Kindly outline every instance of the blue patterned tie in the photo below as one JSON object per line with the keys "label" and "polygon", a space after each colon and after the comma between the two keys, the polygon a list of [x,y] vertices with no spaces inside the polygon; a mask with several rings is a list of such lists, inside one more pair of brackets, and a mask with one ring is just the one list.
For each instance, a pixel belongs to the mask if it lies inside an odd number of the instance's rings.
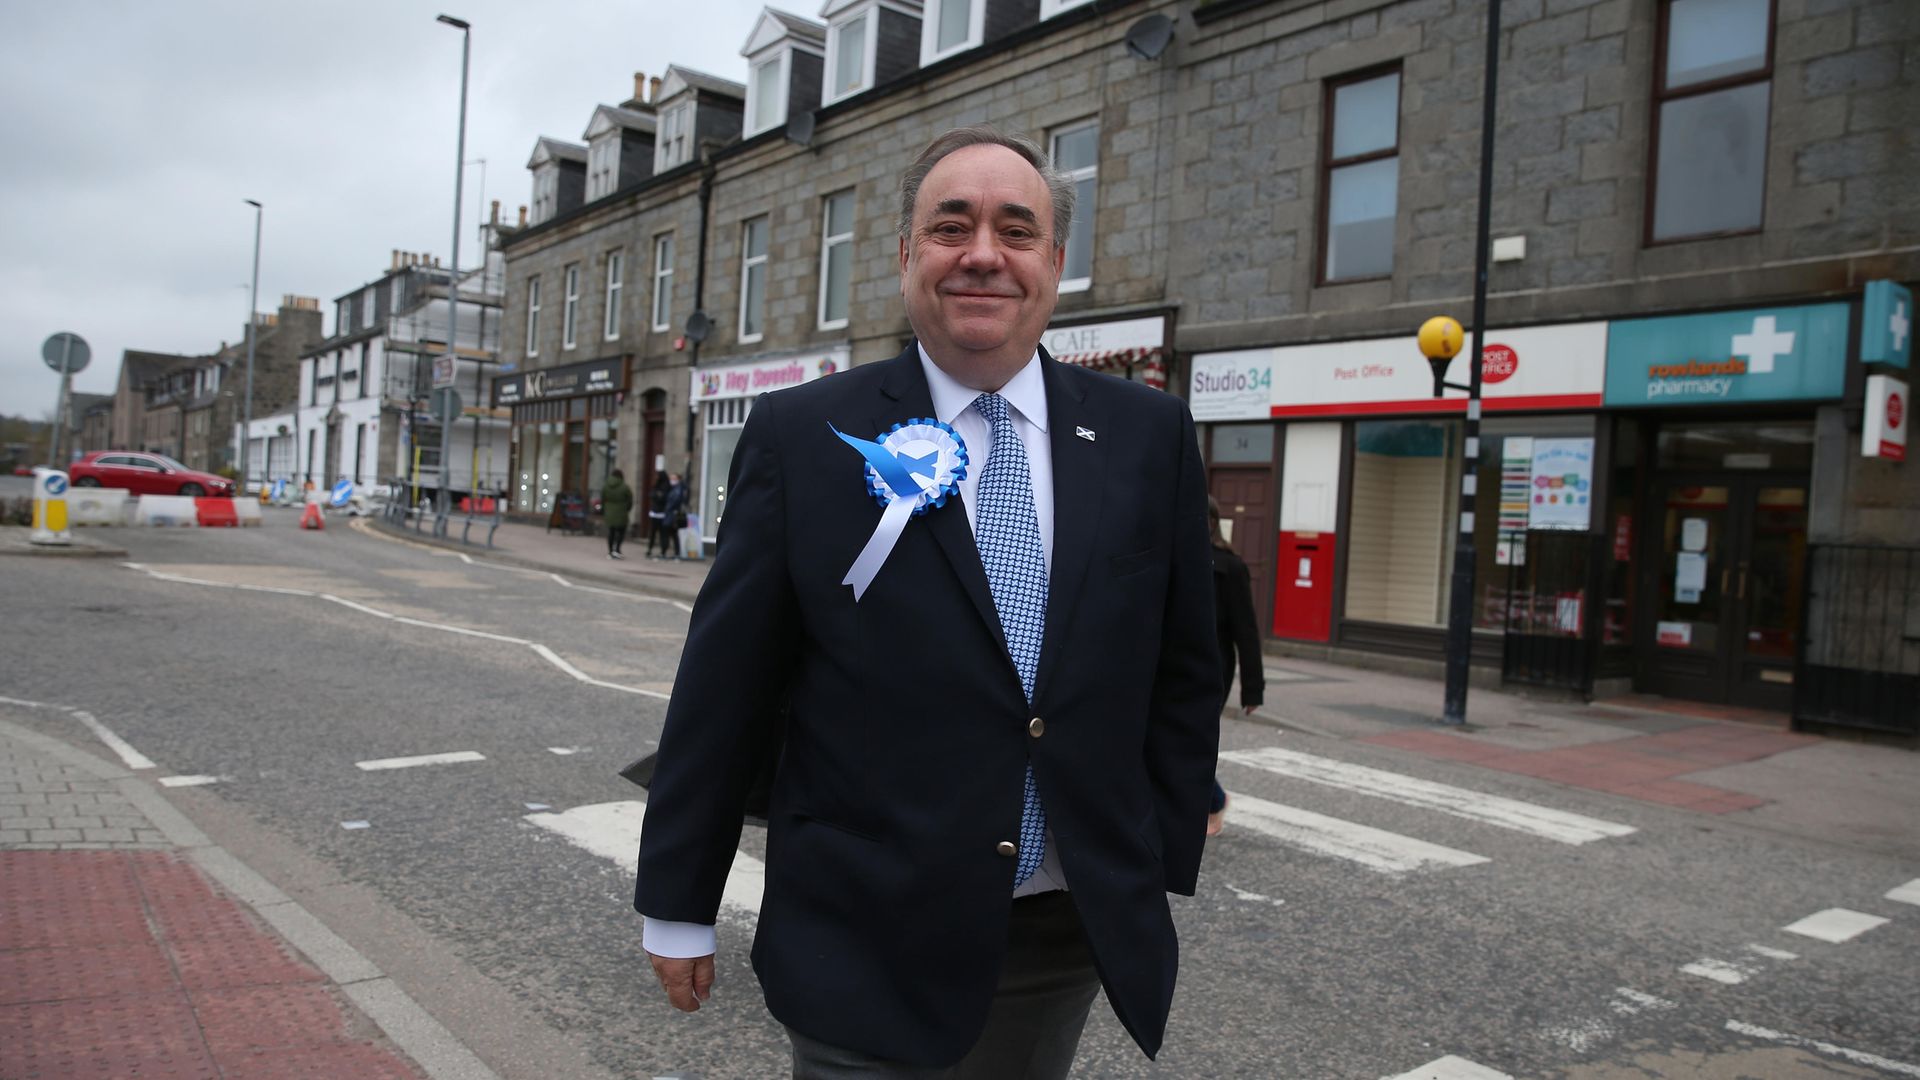
{"label": "blue patterned tie", "polygon": [[[1048,576],[1025,449],[1011,422],[1009,403],[997,393],[983,393],[971,405],[989,423],[992,443],[977,489],[975,536],[1003,633],[1028,702],[1032,702],[1035,674],[1042,644],[1048,584]],[[1045,813],[1037,794],[1033,772],[1029,764],[1025,780],[1015,888],[1025,883],[1041,864],[1045,844]]]}

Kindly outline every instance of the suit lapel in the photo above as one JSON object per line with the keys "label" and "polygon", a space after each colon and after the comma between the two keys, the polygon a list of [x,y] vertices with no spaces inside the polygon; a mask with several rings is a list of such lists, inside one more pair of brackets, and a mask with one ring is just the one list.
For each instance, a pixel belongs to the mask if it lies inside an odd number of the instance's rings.
{"label": "suit lapel", "polygon": [[[1053,552],[1043,644],[1036,677],[1035,698],[1038,702],[1063,646],[1069,617],[1084,587],[1101,514],[1106,464],[1106,444],[1097,441],[1105,418],[1095,399],[1086,393],[1082,380],[1069,378],[1065,367],[1042,350],[1042,367],[1047,394],[1053,479]],[[1090,439],[1078,434],[1083,429],[1096,436]]]}
{"label": "suit lapel", "polygon": [[[922,515],[921,520],[932,533],[983,621],[1006,657],[1006,645],[982,561],[964,509],[956,499],[949,505]],[[881,383],[881,399],[872,421],[874,435],[908,419],[934,416],[934,409],[916,343],[910,343],[900,356],[889,362],[891,366]],[[969,464],[975,470],[984,466],[984,460]]]}

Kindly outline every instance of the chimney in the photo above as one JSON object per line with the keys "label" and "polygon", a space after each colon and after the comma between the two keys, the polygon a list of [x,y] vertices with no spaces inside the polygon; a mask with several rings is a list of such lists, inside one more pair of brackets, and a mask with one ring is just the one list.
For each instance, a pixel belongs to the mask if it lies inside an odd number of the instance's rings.
{"label": "chimney", "polygon": [[659,77],[654,77],[649,80],[649,94],[648,99],[649,103],[657,104],[659,96],[661,81]]}
{"label": "chimney", "polygon": [[499,220],[500,200],[491,200],[490,226],[497,230]]}
{"label": "chimney", "polygon": [[634,86],[633,97],[636,101],[643,104],[648,102],[646,80],[644,73],[636,71],[634,75]]}
{"label": "chimney", "polygon": [[527,227],[527,208],[524,204],[518,207],[518,227],[523,229]]}

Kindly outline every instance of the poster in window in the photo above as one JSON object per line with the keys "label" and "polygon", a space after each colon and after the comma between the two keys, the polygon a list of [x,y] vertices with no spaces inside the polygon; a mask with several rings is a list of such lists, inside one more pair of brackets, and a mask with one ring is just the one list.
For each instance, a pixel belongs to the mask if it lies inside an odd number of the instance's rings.
{"label": "poster in window", "polygon": [[1708,560],[1704,554],[1695,552],[1682,552],[1677,554],[1675,578],[1675,600],[1679,603],[1698,603],[1706,584]]}
{"label": "poster in window", "polygon": [[1593,438],[1588,438],[1534,439],[1530,481],[1529,528],[1537,530],[1585,530],[1589,525],[1592,490]]}
{"label": "poster in window", "polygon": [[1529,522],[1533,451],[1534,438],[1522,436],[1509,436],[1502,441],[1501,475],[1499,496],[1498,531],[1502,534],[1525,531]]}

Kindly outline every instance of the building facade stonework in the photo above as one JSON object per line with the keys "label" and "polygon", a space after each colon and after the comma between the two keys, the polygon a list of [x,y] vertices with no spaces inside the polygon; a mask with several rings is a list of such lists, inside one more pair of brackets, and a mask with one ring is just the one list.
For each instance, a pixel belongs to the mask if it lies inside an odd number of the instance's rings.
{"label": "building facade stonework", "polygon": [[[724,512],[724,466],[751,399],[693,401],[732,367],[866,363],[894,355],[911,334],[899,297],[898,176],[932,134],[983,121],[1039,140],[1075,178],[1084,203],[1054,326],[1160,325],[1141,347],[1099,357],[1121,374],[1160,364],[1203,419],[1203,447],[1271,634],[1307,650],[1437,660],[1459,522],[1475,522],[1477,657],[1509,680],[1593,689],[1623,685],[1714,700],[1780,705],[1795,692],[1798,650],[1818,619],[1810,586],[1847,545],[1914,546],[1920,534],[1920,472],[1860,452],[1863,382],[1901,369],[1862,357],[1858,317],[1868,283],[1920,280],[1920,151],[1902,125],[1920,88],[1920,10],[1902,0],[1781,0],[1676,22],[1674,0],[1509,0],[1503,5],[1492,183],[1488,332],[1500,364],[1476,494],[1459,493],[1464,402],[1434,403],[1411,333],[1431,315],[1468,316],[1473,285],[1487,7],[1474,0],[1232,0],[1028,6],[988,0],[987,39],[743,140],[707,140],[687,162],[528,229],[507,243],[506,361],[529,367],[618,354],[631,372],[615,459],[645,477],[659,459],[688,475],[709,538]],[[1567,497],[1590,511],[1533,529],[1521,495],[1533,453],[1587,455]],[[624,252],[620,341],[562,344],[569,267],[577,278],[574,318],[597,327],[614,249]],[[670,317],[656,331],[654,244],[672,235]],[[1251,372],[1270,383],[1224,405],[1194,379]],[[1156,54],[1126,40],[1161,15],[1172,35]],[[1670,374],[1694,363],[1729,365],[1696,388]],[[1920,680],[1920,650],[1906,650],[1887,675]],[[1389,604],[1360,582],[1400,581]]]}

